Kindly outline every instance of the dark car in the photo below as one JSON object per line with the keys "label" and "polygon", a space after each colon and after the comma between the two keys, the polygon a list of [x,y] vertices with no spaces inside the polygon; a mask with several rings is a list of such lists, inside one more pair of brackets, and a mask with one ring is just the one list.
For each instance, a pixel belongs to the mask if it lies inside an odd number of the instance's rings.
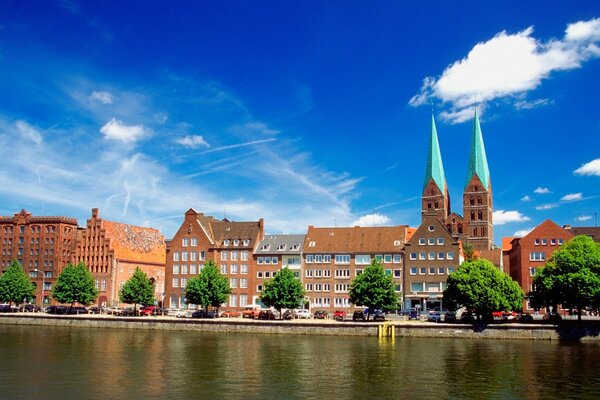
{"label": "dark car", "polygon": [[13,312],[13,308],[8,304],[0,304],[0,312],[5,313]]}
{"label": "dark car", "polygon": [[441,321],[441,315],[439,312],[435,311],[431,312],[430,312],[427,318],[427,321],[430,322],[436,322],[436,323]]}
{"label": "dark car", "polygon": [[41,307],[37,305],[33,304],[27,304],[19,307],[19,311],[22,312],[41,312]]}
{"label": "dark car", "polygon": [[68,307],[66,311],[66,314],[74,315],[87,314],[88,314],[88,310],[85,307],[81,306],[76,306],[72,307]]}
{"label": "dark car", "polygon": [[326,311],[324,310],[318,310],[314,312],[314,319],[324,319],[328,318],[328,315]]}
{"label": "dark car", "polygon": [[410,320],[415,320],[419,319],[419,314],[417,310],[413,308],[414,309],[407,310],[403,310],[399,312],[399,315],[407,317]]}
{"label": "dark car", "polygon": [[519,318],[519,322],[524,323],[530,323],[534,322],[534,319],[532,315],[527,313],[522,313]]}
{"label": "dark car", "polygon": [[543,317],[543,321],[546,323],[557,324],[561,322],[562,321],[562,317],[558,314],[553,312],[554,313],[546,313]]}
{"label": "dark car", "polygon": [[206,310],[197,310],[193,312],[191,316],[193,317],[191,318],[204,318],[206,314],[205,311]]}
{"label": "dark car", "polygon": [[375,309],[371,311],[368,311],[368,316],[373,318],[374,321],[384,321],[385,319],[385,313],[380,309]]}
{"label": "dark car", "polygon": [[447,312],[444,316],[444,322],[456,322],[456,314],[453,312]]}
{"label": "dark car", "polygon": [[102,308],[97,306],[93,306],[87,309],[90,314],[101,314],[102,312]]}
{"label": "dark car", "polygon": [[355,321],[365,321],[366,319],[365,313],[362,311],[356,311],[353,313],[352,320]]}
{"label": "dark car", "polygon": [[50,314],[63,315],[67,313],[67,307],[63,306],[52,305],[46,308],[46,313]]}
{"label": "dark car", "polygon": [[261,310],[258,316],[258,319],[263,320],[274,320],[275,318],[275,314],[270,310]]}
{"label": "dark car", "polygon": [[290,320],[294,318],[294,314],[292,310],[286,310],[283,314],[283,319],[286,320]]}

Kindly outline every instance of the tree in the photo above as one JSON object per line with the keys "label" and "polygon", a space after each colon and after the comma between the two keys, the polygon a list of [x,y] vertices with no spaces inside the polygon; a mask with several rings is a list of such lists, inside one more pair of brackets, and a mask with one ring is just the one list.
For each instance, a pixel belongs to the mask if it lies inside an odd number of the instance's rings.
{"label": "tree", "polygon": [[556,308],[560,303],[564,307],[576,307],[578,314],[578,320],[581,320],[582,309],[589,306],[596,306],[600,296],[600,245],[588,237],[581,235],[573,238],[563,245],[560,250],[554,253],[544,267],[537,272],[534,278],[534,289],[532,296],[535,306],[552,306]]}
{"label": "tree", "polygon": [[58,277],[53,292],[53,296],[59,303],[70,303],[71,307],[76,302],[86,306],[94,302],[98,296],[98,292],[95,288],[94,279],[92,275],[83,262],[81,262],[76,265],[68,264]]}
{"label": "tree", "polygon": [[472,244],[467,242],[463,242],[462,246],[463,250],[463,253],[466,261],[472,261],[476,259],[474,251]]}
{"label": "tree", "polygon": [[197,304],[202,306],[208,311],[209,306],[215,307],[218,313],[220,306],[228,300],[228,296],[231,292],[228,279],[221,274],[216,264],[213,260],[209,260],[204,266],[197,277],[191,278],[188,282],[186,289],[186,298],[189,303]]}
{"label": "tree", "polygon": [[[349,293],[350,302],[358,306],[367,306],[369,310],[380,309],[387,311],[393,311],[399,308],[400,299],[396,294],[392,277],[387,275],[380,263],[377,259],[373,259],[372,263],[366,267],[362,274],[358,275],[352,282],[350,286]],[[370,312],[366,317],[370,319]]]}
{"label": "tree", "polygon": [[263,288],[260,298],[263,303],[269,307],[273,307],[279,311],[280,319],[284,318],[281,312],[282,308],[297,308],[301,303],[304,297],[305,292],[302,283],[288,267],[284,267],[275,274],[273,278],[265,282]]}
{"label": "tree", "polygon": [[124,285],[120,290],[119,295],[121,302],[129,304],[134,304],[134,315],[137,315],[137,304],[149,305],[154,303],[154,292],[152,282],[147,276],[147,274],[137,267],[133,275]]}
{"label": "tree", "polygon": [[456,305],[464,307],[487,319],[491,318],[491,311],[512,311],[521,309],[524,295],[520,285],[508,275],[497,268],[489,261],[483,258],[471,261],[466,261],[454,272],[449,275],[447,282],[447,288],[444,292],[444,307],[451,308]]}
{"label": "tree", "polygon": [[30,300],[34,297],[35,287],[26,274],[21,264],[17,260],[13,260],[8,267],[5,273],[0,276],[0,301],[4,302],[13,303],[17,305]]}

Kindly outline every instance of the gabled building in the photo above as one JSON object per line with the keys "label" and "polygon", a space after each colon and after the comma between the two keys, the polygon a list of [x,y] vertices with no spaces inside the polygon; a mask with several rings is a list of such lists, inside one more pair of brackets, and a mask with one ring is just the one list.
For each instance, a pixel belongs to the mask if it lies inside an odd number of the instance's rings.
{"label": "gabled building", "polygon": [[349,310],[355,308],[349,301],[348,293],[351,281],[358,275],[375,259],[380,260],[386,273],[394,279],[396,293],[400,296],[403,289],[402,282],[402,274],[404,259],[404,248],[407,226],[402,225],[390,227],[367,227],[317,228],[310,225],[305,239],[302,257],[303,261],[303,279],[307,299],[311,308],[332,311],[336,309],[345,309]]}
{"label": "gabled building", "polygon": [[197,212],[193,209],[189,209],[185,214],[184,221],[173,238],[169,242],[166,259],[165,286],[165,306],[171,308],[183,308],[188,306],[185,295],[188,280],[199,274],[206,261],[213,260],[219,267],[222,274],[228,278],[232,292],[226,306],[239,309],[249,305],[256,294],[250,279],[255,268],[253,255],[259,242],[264,238],[264,222],[262,218],[258,221],[244,222],[230,221],[226,219],[220,220]]}
{"label": "gabled building", "polygon": [[302,275],[302,254],[304,242],[306,235],[302,234],[283,234],[279,235],[268,235],[259,243],[253,256],[256,267],[250,278],[255,292],[252,299],[252,305],[262,305],[259,299],[264,283],[270,279],[281,269],[285,267],[289,268],[294,274],[295,278],[301,279]]}
{"label": "gabled building", "polygon": [[99,212],[97,208],[93,208],[91,218],[87,220],[86,227],[78,230],[75,256],[73,258],[73,263],[84,262],[94,277],[99,294],[97,302],[98,306],[114,306],[120,304],[119,292],[127,280],[131,278],[136,268],[141,268],[153,282],[155,299],[161,300],[164,292],[165,264],[165,241],[163,235],[156,229],[136,226],[105,220],[99,217]]}
{"label": "gabled building", "polygon": [[557,251],[563,243],[571,239],[573,236],[569,231],[564,229],[549,219],[536,227],[526,235],[520,238],[514,238],[510,243],[510,248],[507,247],[506,253],[508,257],[510,276],[520,284],[526,296],[524,303],[524,310],[531,310],[527,294],[532,291],[533,278],[537,270],[544,267],[546,263],[550,258],[553,252]]}
{"label": "gabled building", "polygon": [[569,232],[574,236],[584,235],[592,238],[595,242],[600,243],[600,227],[574,227],[570,225],[564,225],[562,228]]}

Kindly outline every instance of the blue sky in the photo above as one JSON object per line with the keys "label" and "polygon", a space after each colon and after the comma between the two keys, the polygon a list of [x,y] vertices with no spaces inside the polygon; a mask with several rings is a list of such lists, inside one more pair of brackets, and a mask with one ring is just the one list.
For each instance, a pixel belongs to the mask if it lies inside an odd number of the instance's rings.
{"label": "blue sky", "polygon": [[592,1],[556,2],[375,2],[176,1],[127,1],[118,3],[66,1],[2,1],[0,5],[0,215],[11,215],[24,208],[38,215],[69,215],[84,223],[96,206],[105,219],[160,228],[167,238],[173,235],[190,207],[210,215],[237,220],[265,219],[268,233],[303,233],[308,225],[323,226],[418,224],[431,114],[435,115],[446,176],[455,210],[461,213],[462,192],[466,177],[474,108],[479,110],[493,186],[496,239],[530,229],[550,217],[559,224],[594,225],[594,213],[600,212],[600,3]]}

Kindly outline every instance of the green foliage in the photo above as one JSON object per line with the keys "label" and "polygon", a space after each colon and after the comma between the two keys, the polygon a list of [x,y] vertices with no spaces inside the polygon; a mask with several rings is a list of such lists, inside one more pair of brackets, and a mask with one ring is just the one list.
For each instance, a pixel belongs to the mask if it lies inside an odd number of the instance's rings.
{"label": "green foliage", "polygon": [[577,236],[566,243],[556,252],[552,256],[544,268],[538,270],[534,279],[534,291],[531,295],[534,307],[552,306],[556,309],[557,304],[561,304],[565,307],[576,307],[579,312],[579,316],[581,320],[581,310],[588,306],[597,307],[600,299],[600,245],[587,236]]}
{"label": "green foliage", "polygon": [[466,261],[472,261],[475,259],[474,252],[472,244],[467,242],[463,242],[463,254],[465,258]]}
{"label": "green foliage", "polygon": [[120,290],[119,295],[121,302],[129,304],[134,304],[134,315],[137,311],[137,304],[150,305],[154,303],[154,292],[152,283],[145,272],[143,272],[138,266],[132,276],[124,285]]}
{"label": "green foliage", "polygon": [[209,260],[204,266],[198,276],[190,279],[186,288],[186,298],[189,303],[200,305],[207,309],[209,306],[216,307],[218,312],[219,307],[228,300],[228,296],[231,292],[228,279],[221,274],[216,264],[213,260]]}
{"label": "green foliage", "polygon": [[25,272],[21,264],[17,260],[13,260],[8,267],[5,273],[0,278],[0,301],[5,302],[19,304],[23,302],[29,301],[33,298],[35,291],[35,287]]}
{"label": "green foliage", "polygon": [[265,282],[260,298],[263,303],[269,307],[273,307],[280,312],[280,318],[282,318],[281,309],[286,308],[290,309],[299,307],[304,297],[305,292],[301,280],[295,277],[293,272],[289,268],[285,267],[275,274],[273,278]]}
{"label": "green foliage", "polygon": [[497,268],[489,261],[484,258],[472,261],[466,261],[454,272],[449,275],[447,283],[447,288],[444,292],[444,307],[452,309],[452,305],[463,306],[479,315],[489,318],[492,311],[512,311],[521,309],[524,295],[520,286],[506,274]]}
{"label": "green foliage", "polygon": [[94,279],[92,275],[83,262],[81,262],[76,265],[68,264],[58,277],[53,292],[53,296],[59,303],[70,303],[72,305],[77,302],[83,305],[88,305],[94,302],[98,296],[98,292],[95,288]]}
{"label": "green foliage", "polygon": [[387,275],[380,263],[377,259],[373,259],[371,265],[367,266],[364,271],[353,280],[350,286],[349,293],[350,302],[359,306],[367,306],[370,310],[377,309],[381,309],[387,311],[394,311],[398,309],[400,301],[394,290],[394,285],[393,278]]}

